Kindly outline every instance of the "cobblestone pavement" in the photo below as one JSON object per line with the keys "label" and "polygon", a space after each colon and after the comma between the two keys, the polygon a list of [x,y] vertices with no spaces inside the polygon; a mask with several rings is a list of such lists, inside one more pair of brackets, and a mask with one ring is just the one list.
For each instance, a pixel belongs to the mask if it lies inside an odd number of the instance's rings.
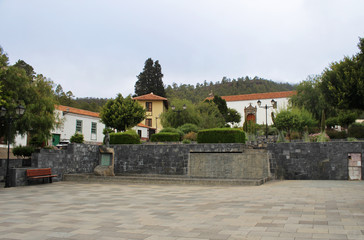
{"label": "cobblestone pavement", "polygon": [[98,239],[102,240],[117,239],[176,240],[225,239],[231,240],[240,239],[262,240],[275,239],[297,240],[312,239],[364,239],[364,181],[273,181],[260,186],[224,187],[205,186],[129,184],[83,184],[71,182],[60,182],[23,187],[0,189],[0,239],[55,239]]}

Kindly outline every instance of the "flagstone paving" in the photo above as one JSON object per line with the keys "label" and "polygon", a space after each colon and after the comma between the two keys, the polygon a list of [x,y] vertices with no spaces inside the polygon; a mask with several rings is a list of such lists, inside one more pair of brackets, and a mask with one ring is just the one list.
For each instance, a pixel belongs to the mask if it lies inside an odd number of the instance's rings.
{"label": "flagstone paving", "polygon": [[4,189],[0,189],[0,239],[50,239],[98,239],[103,240],[122,239],[169,240],[200,240],[213,239],[233,240],[238,239],[265,240],[276,239],[293,240],[316,239],[364,239],[364,181],[272,181],[260,186],[221,187],[207,186],[133,184],[84,184],[72,182],[62,182]]}

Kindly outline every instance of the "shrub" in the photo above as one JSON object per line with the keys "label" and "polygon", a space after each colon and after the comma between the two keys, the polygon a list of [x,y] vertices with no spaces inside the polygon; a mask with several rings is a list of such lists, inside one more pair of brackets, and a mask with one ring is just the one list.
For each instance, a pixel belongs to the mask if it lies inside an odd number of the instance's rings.
{"label": "shrub", "polygon": [[328,135],[324,132],[320,132],[322,133],[318,133],[309,135],[311,141],[314,142],[328,142],[330,139]]}
{"label": "shrub", "polygon": [[190,144],[192,142],[188,139],[185,139],[181,142],[184,144]]}
{"label": "shrub", "polygon": [[196,141],[197,139],[197,133],[195,132],[191,132],[187,133],[185,136],[184,134],[183,140],[185,140]]}
{"label": "shrub", "polygon": [[348,137],[347,140],[347,141],[352,142],[356,142],[359,140],[357,139],[352,137]]}
{"label": "shrub", "polygon": [[199,129],[197,125],[189,123],[187,123],[183,125],[177,128],[179,129],[176,130],[179,130],[183,132],[185,134],[189,134],[187,133],[193,132],[197,133]]}
{"label": "shrub", "polygon": [[327,128],[331,128],[336,126],[334,125],[339,125],[339,122],[338,117],[330,117],[332,118],[328,118],[326,121],[326,124]]}
{"label": "shrub", "polygon": [[73,143],[83,143],[84,139],[84,138],[83,134],[79,133],[76,133],[71,137],[70,142]]}
{"label": "shrub", "polygon": [[348,129],[348,135],[349,137],[358,138],[364,138],[364,124],[362,123],[354,123],[350,125]]}
{"label": "shrub", "polygon": [[175,128],[169,127],[163,129],[158,133],[167,133],[165,132],[172,133],[177,133],[179,136],[179,140],[176,141],[182,140],[183,135],[184,137],[184,132],[183,132],[180,130]]}
{"label": "shrub", "polygon": [[296,131],[292,131],[290,134],[290,139],[293,140],[301,139],[300,133]]}
{"label": "shrub", "polygon": [[110,133],[110,144],[139,144],[141,143],[139,135],[134,131],[130,130],[130,131],[114,133]]}
{"label": "shrub", "polygon": [[151,136],[151,142],[176,142],[180,140],[180,135],[178,133],[168,132],[161,132],[156,134],[155,134]]}
{"label": "shrub", "polygon": [[14,147],[12,151],[15,156],[30,157],[31,157],[32,153],[35,151],[34,147],[30,146],[16,146],[18,147]]}
{"label": "shrub", "polygon": [[213,129],[208,129],[199,131],[197,135],[197,142],[200,143],[245,143],[245,133],[242,131],[238,129],[224,128],[215,128]]}
{"label": "shrub", "polygon": [[328,130],[326,130],[326,134],[331,138],[329,139],[346,139],[347,137],[347,133],[344,131]]}

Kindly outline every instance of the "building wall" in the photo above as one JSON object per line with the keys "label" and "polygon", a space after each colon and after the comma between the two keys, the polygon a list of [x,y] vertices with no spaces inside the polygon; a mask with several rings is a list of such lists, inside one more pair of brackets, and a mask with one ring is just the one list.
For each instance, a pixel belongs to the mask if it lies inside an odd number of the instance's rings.
{"label": "building wall", "polygon": [[[100,120],[100,118],[89,116],[71,113],[67,113],[67,114],[63,116],[62,112],[56,109],[56,113],[61,118],[62,126],[52,131],[52,134],[60,134],[60,140],[64,139],[68,140],[75,134],[76,130],[76,120],[82,120],[82,132],[81,132],[84,136],[84,141],[92,143],[101,143],[104,137],[103,130],[105,126]],[[96,123],[96,134],[91,136],[91,128],[92,122]]]}
{"label": "building wall", "polygon": [[[265,108],[259,108],[257,102],[259,100],[262,102],[261,105],[263,107],[266,105],[271,106],[271,100],[273,99],[255,99],[257,100],[236,101],[228,101],[227,103],[227,107],[230,108],[237,110],[241,115],[241,121],[238,126],[242,126],[245,120],[245,115],[244,108],[249,106],[250,104],[254,107],[257,107],[256,119],[256,123],[259,124],[266,124],[266,113]],[[276,111],[277,110],[285,108],[288,106],[288,98],[276,98],[273,100],[277,101],[277,109],[269,108],[268,107],[267,114],[268,125],[269,125],[273,124],[271,116],[271,113]]]}
{"label": "building wall", "polygon": [[[156,132],[158,132],[163,129],[163,126],[161,125],[160,116],[165,110],[165,108],[163,102],[163,101],[148,100],[146,101],[138,100],[139,103],[145,110],[146,106],[146,102],[152,102],[152,112],[146,112],[146,119],[152,119],[152,128],[156,128]],[[141,122],[145,125],[147,125],[146,120],[144,120]]]}
{"label": "building wall", "polygon": [[[24,136],[21,136],[21,135],[16,135],[15,139],[14,139],[14,142],[9,145],[11,146],[12,149],[13,147],[21,145],[21,146],[26,146],[27,145],[27,136],[25,135]],[[0,144],[0,148],[6,148],[7,149],[7,145],[6,142],[4,144]],[[0,149],[0,152],[1,152],[1,149]],[[1,156],[1,153],[0,153],[0,156]]]}
{"label": "building wall", "polygon": [[141,140],[147,140],[149,138],[148,133],[148,128],[137,126],[133,127],[133,128],[136,132],[137,134],[139,130],[140,132],[141,130]]}

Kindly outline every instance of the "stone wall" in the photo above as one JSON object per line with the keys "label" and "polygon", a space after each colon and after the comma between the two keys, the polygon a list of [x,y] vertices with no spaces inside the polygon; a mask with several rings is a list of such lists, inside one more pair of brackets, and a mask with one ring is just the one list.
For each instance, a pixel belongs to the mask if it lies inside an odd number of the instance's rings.
{"label": "stone wall", "polygon": [[[364,142],[326,142],[324,143],[283,143],[269,144],[268,149],[270,157],[270,165],[271,173],[278,178],[291,179],[311,179],[344,180],[348,180],[348,153],[361,153],[362,157],[362,163],[364,162]],[[362,173],[364,173],[364,166],[362,165]]]}
{"label": "stone wall", "polygon": [[115,166],[114,170],[116,174],[126,173],[131,174],[135,173],[150,174],[160,174],[183,175],[187,174],[188,161],[190,152],[241,152],[247,147],[242,144],[143,144],[141,145],[117,145],[113,146],[115,153]]}
{"label": "stone wall", "polygon": [[[9,159],[9,168],[21,168],[23,165],[23,159]],[[3,180],[6,173],[6,159],[0,159],[0,181],[2,181]]]}
{"label": "stone wall", "polygon": [[244,152],[219,153],[190,153],[190,158],[188,166],[188,175],[191,177],[214,178],[244,179],[267,179],[269,176],[269,162],[267,150],[263,149],[244,149]]}
{"label": "stone wall", "polygon": [[[207,160],[216,158],[211,166],[206,165],[210,170],[204,169],[205,173],[192,173],[190,177],[207,177],[220,176],[223,171],[226,177],[236,177],[237,165],[241,165],[244,171],[240,171],[240,177],[250,178],[255,176],[265,178],[270,172],[272,177],[288,179],[325,179],[348,180],[348,153],[361,153],[364,158],[364,142],[329,142],[327,143],[282,143],[268,144],[267,152],[261,149],[252,149],[242,144],[152,144],[130,145],[117,145],[113,146],[115,153],[115,174],[154,174],[187,175],[192,171],[188,167],[190,158],[199,155]],[[82,144],[70,144],[66,150],[49,150],[43,149],[38,153],[32,154],[32,168],[52,168],[52,172],[59,176],[53,180],[62,180],[65,173],[93,173],[94,168],[99,164],[99,146]],[[21,160],[11,160],[11,167],[22,168]],[[0,171],[2,177],[5,169],[5,160],[1,160],[0,165]],[[238,161],[246,161],[242,166]],[[269,166],[265,161],[269,157]],[[249,166],[250,172],[245,168],[245,166]],[[16,175],[23,174],[17,171]],[[364,173],[364,165],[361,172]],[[260,168],[263,172],[258,172]],[[212,153],[221,153],[216,155]],[[230,166],[230,170],[226,166]]]}
{"label": "stone wall", "polygon": [[65,173],[89,173],[93,172],[93,169],[98,165],[99,161],[99,146],[95,145],[79,144],[69,144],[66,150],[59,150],[41,149],[40,153],[34,153],[32,156],[32,168],[52,168],[52,174],[58,175],[58,177],[54,178],[53,177],[54,181],[62,180]]}

